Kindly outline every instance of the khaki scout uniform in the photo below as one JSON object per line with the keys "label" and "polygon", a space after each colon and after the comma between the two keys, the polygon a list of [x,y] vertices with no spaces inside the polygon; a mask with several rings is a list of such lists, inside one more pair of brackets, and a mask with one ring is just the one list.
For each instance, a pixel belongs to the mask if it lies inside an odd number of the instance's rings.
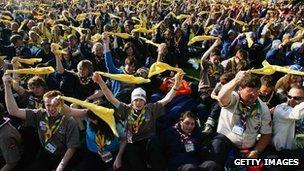
{"label": "khaki scout uniform", "polygon": [[21,157],[21,136],[17,130],[9,123],[9,119],[7,118],[4,123],[3,122],[0,126],[0,148],[2,157],[3,157],[7,164],[13,164],[19,161]]}
{"label": "khaki scout uniform", "polygon": [[[47,117],[47,113],[43,110],[26,110],[26,115],[25,124],[28,126],[32,126],[38,129],[38,133],[39,135],[40,141],[46,152],[53,156],[61,156],[65,153],[68,148],[76,148],[80,146],[79,137],[79,132],[77,124],[75,120],[71,117],[59,115],[55,117]],[[47,128],[48,127],[52,128],[55,124],[59,126],[54,129],[55,130],[52,136],[47,140],[46,136]]]}

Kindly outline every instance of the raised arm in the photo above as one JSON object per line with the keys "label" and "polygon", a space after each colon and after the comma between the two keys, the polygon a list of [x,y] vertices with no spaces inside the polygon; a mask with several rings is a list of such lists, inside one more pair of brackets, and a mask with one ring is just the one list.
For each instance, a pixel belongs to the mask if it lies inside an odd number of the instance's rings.
{"label": "raised arm", "polygon": [[175,76],[175,81],[173,86],[169,92],[168,92],[164,98],[158,101],[158,102],[162,104],[162,106],[164,106],[168,103],[172,101],[171,100],[175,97],[176,93],[176,92],[180,86],[181,81],[183,77],[183,75],[178,73]]}
{"label": "raised arm", "polygon": [[62,58],[62,54],[56,51],[58,50],[56,49],[55,45],[51,45],[51,51],[54,53],[56,62],[56,71],[61,74],[64,72],[64,68],[61,60]]}
{"label": "raised arm", "polygon": [[3,79],[4,86],[5,90],[5,100],[7,109],[9,114],[15,116],[19,118],[24,119],[26,118],[26,113],[24,109],[19,109],[19,108],[13,96],[11,85],[13,80],[12,79],[9,75],[4,75],[2,79]]}
{"label": "raised arm", "polygon": [[231,81],[224,85],[223,86],[218,95],[218,99],[219,103],[223,106],[228,106],[230,103],[231,99],[231,95],[232,93],[235,89],[238,84],[244,77],[246,72],[244,71],[239,71],[235,77],[235,78],[231,80]]}
{"label": "raised arm", "polygon": [[120,101],[114,97],[113,93],[112,93],[106,85],[105,83],[99,74],[95,73],[94,73],[92,78],[94,82],[98,83],[103,93],[109,102],[113,104],[117,109],[120,103]]}
{"label": "raised arm", "polygon": [[203,60],[204,61],[208,58],[210,54],[215,48],[221,44],[221,40],[222,39],[218,38],[203,55],[201,59],[201,64],[203,64]]}
{"label": "raised arm", "polygon": [[87,116],[88,109],[80,109],[69,107],[68,105],[64,104],[64,102],[61,98],[61,96],[58,96],[53,99],[52,98],[52,103],[56,106],[60,107],[61,113],[62,114],[75,117],[82,118]]}
{"label": "raised arm", "polygon": [[104,48],[105,62],[107,69],[109,73],[120,73],[120,70],[119,69],[115,67],[112,56],[109,45],[110,40],[108,35],[104,34],[103,33],[102,37]]}

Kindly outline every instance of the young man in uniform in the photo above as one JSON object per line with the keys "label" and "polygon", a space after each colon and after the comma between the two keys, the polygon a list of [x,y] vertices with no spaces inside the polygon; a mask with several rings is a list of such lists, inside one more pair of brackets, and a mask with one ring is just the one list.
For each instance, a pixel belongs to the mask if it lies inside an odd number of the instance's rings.
{"label": "young man in uniform", "polygon": [[57,171],[63,170],[72,163],[70,162],[76,150],[80,146],[79,139],[79,132],[76,121],[71,117],[67,117],[60,114],[60,109],[55,107],[51,102],[53,98],[62,94],[58,91],[50,91],[44,94],[43,99],[45,108],[41,109],[20,109],[17,105],[12,93],[12,78],[8,75],[3,75],[3,81],[5,89],[5,98],[7,109],[9,114],[25,120],[25,124],[29,126],[33,126],[37,128],[40,140],[42,147],[39,152],[36,160],[31,165],[29,170],[51,170],[56,168]]}

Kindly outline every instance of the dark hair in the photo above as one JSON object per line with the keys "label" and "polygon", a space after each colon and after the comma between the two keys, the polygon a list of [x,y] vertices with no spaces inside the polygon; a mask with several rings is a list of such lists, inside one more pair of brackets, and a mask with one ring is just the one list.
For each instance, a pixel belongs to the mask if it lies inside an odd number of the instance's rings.
{"label": "dark hair", "polygon": [[135,65],[136,67],[136,62],[137,62],[135,58],[131,57],[127,57],[125,60],[125,65]]}
{"label": "dark hair", "polygon": [[39,87],[47,88],[46,82],[45,81],[42,77],[38,76],[35,76],[31,78],[28,80],[28,87],[32,86]]}
{"label": "dark hair", "polygon": [[255,75],[250,73],[246,73],[244,78],[243,78],[239,84],[239,87],[242,88],[248,87],[251,88],[260,88],[261,86],[261,81],[259,77]]}
{"label": "dark hair", "polygon": [[99,130],[100,133],[106,137],[106,139],[110,139],[110,140],[114,139],[115,136],[110,127],[105,121],[100,118],[90,110],[89,110],[87,114],[88,118],[90,118],[92,120],[96,120],[97,122],[97,124],[93,123],[94,122],[89,122],[89,125],[94,131],[96,134]]}
{"label": "dark hair", "polygon": [[248,52],[247,51],[243,49],[240,49],[236,52],[238,53],[242,56],[244,60],[247,60],[248,56],[247,58],[248,55]]}
{"label": "dark hair", "polygon": [[190,118],[196,120],[196,115],[190,111],[185,111],[185,112],[181,114],[180,121],[182,121],[187,118]]}
{"label": "dark hair", "polygon": [[215,49],[210,53],[210,57],[213,56],[217,55],[215,56],[221,56],[221,53],[219,49]]}
{"label": "dark hair", "polygon": [[266,86],[269,87],[275,87],[276,82],[274,80],[272,76],[268,75],[265,75],[261,77],[261,84]]}
{"label": "dark hair", "polygon": [[236,75],[231,72],[226,72],[228,73],[225,73],[221,76],[220,76],[219,80],[220,78],[220,83],[223,84],[225,84],[232,80],[235,76]]}
{"label": "dark hair", "polygon": [[135,45],[133,44],[135,43],[129,42],[125,44],[123,48],[123,50],[125,53],[127,49],[131,47],[133,49],[133,53],[135,53],[136,49]]}
{"label": "dark hair", "polygon": [[15,34],[16,35],[12,35],[10,39],[11,43],[15,44],[18,40],[22,40],[23,39],[21,35]]}

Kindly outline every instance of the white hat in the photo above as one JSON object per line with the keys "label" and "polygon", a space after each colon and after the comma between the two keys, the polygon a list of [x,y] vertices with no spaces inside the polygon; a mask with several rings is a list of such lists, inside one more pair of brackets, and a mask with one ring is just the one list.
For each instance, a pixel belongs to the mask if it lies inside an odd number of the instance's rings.
{"label": "white hat", "polygon": [[132,102],[137,99],[141,99],[145,101],[146,103],[146,94],[145,90],[144,90],[141,88],[137,88],[133,90],[131,96],[131,102]]}

